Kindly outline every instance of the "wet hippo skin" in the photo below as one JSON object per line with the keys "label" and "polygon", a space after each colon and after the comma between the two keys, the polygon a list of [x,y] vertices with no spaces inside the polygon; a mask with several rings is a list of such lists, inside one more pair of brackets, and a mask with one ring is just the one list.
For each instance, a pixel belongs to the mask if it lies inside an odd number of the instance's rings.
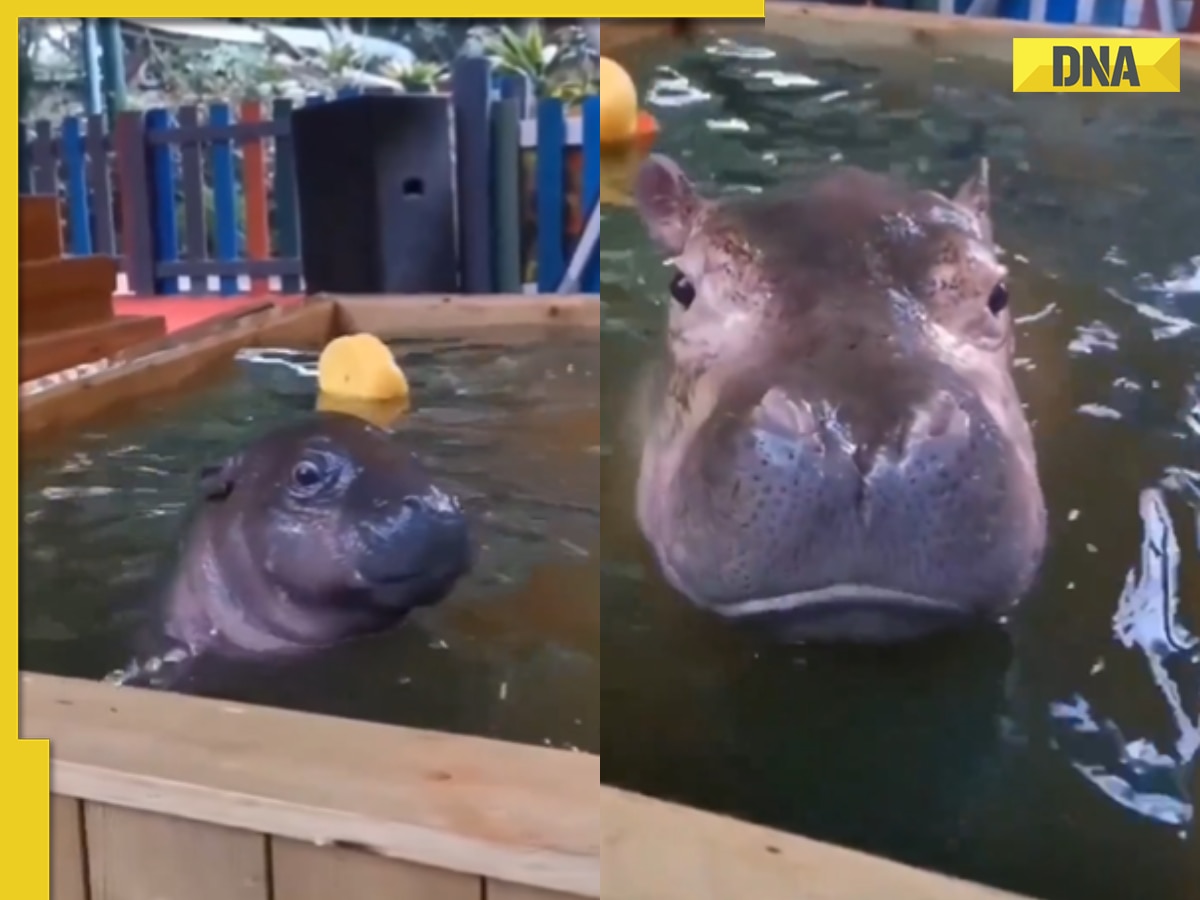
{"label": "wet hippo skin", "polygon": [[1046,515],[1032,438],[1011,374],[1014,336],[1005,272],[993,245],[986,160],[952,199],[849,166],[835,169],[810,186],[717,202],[702,198],[674,161],[652,155],[640,170],[634,193],[648,233],[670,257],[662,288],[670,296],[666,346],[658,383],[642,415],[636,513],[639,525],[668,581],[693,602],[732,620],[757,624],[781,640],[891,642],[1000,618],[1029,590],[1045,551]]}
{"label": "wet hippo skin", "polygon": [[175,664],[162,670],[171,685],[200,658],[220,657],[249,660],[290,656],[395,627],[414,609],[441,601],[471,566],[472,556],[467,523],[456,499],[442,490],[397,437],[346,413],[323,412],[271,431],[229,458],[202,470],[199,480],[200,499],[184,535],[180,556],[165,593],[161,629],[151,642]]}

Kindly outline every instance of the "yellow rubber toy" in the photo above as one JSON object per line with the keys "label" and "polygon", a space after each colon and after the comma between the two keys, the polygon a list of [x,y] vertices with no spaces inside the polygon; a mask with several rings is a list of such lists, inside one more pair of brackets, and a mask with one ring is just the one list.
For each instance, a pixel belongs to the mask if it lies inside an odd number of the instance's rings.
{"label": "yellow rubber toy", "polygon": [[367,333],[337,337],[325,347],[319,360],[318,373],[319,389],[323,394],[369,401],[392,401],[408,399],[409,387],[407,380],[391,351],[377,336]]}
{"label": "yellow rubber toy", "polygon": [[629,74],[617,63],[606,57],[601,57],[599,61],[600,95],[600,117],[599,138],[602,145],[614,145],[632,142],[637,135],[638,121],[638,100],[635,86]]}
{"label": "yellow rubber toy", "polygon": [[317,399],[316,408],[320,411],[338,412],[352,415],[385,430],[391,430],[408,412],[409,406],[407,398],[396,400],[366,400],[359,398],[320,393]]}
{"label": "yellow rubber toy", "polygon": [[408,411],[410,403],[408,381],[389,348],[374,335],[362,333],[338,337],[323,348],[318,367],[319,393],[316,406],[318,410],[341,412],[356,416],[381,428],[389,429]]}

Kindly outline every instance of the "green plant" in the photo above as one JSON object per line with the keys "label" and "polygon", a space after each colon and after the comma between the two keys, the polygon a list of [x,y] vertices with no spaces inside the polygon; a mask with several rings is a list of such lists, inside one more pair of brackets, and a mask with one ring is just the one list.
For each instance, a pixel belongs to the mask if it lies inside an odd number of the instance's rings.
{"label": "green plant", "polygon": [[568,79],[553,82],[548,86],[547,95],[559,99],[569,107],[575,107],[581,104],[586,97],[598,94],[598,83],[590,77],[585,80]]}
{"label": "green plant", "polygon": [[437,90],[444,82],[448,74],[448,67],[444,63],[418,61],[406,66],[391,64],[385,66],[379,74],[392,80],[408,92],[431,92]]}
{"label": "green plant", "polygon": [[532,23],[520,30],[507,26],[485,30],[481,35],[483,51],[498,73],[522,77],[528,82],[537,97],[555,97],[574,104],[593,91],[594,81],[589,55],[584,51],[585,39],[578,27],[560,28],[548,36],[540,24]]}

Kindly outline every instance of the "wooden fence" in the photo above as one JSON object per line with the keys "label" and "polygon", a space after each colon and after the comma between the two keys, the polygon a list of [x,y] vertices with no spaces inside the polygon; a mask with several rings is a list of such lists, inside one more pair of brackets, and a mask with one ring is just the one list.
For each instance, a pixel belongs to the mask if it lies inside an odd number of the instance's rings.
{"label": "wooden fence", "polygon": [[[103,116],[67,117],[57,124],[44,120],[20,125],[20,193],[59,195],[64,207],[64,247],[73,255],[105,254],[120,257],[128,293],[142,295],[217,294],[301,293],[300,226],[290,117],[295,101],[248,99],[236,105],[225,103],[121,113],[110,132]],[[454,111],[460,291],[467,293],[553,292],[557,289],[599,195],[599,103],[594,95],[573,110],[554,98],[527,104],[522,80],[495,77],[485,60],[467,59],[455,67],[451,99]],[[598,248],[592,249],[579,287],[590,294],[599,291]],[[303,104],[322,104],[334,98],[313,94]],[[345,88],[336,97],[354,96],[359,91]]]}

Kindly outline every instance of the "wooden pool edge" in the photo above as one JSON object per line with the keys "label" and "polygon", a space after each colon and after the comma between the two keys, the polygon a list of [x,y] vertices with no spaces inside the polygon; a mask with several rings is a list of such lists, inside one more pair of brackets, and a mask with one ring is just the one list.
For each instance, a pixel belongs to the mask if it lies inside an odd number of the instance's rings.
{"label": "wooden pool edge", "polygon": [[[95,896],[127,895],[140,877],[136,860],[154,855],[208,885],[212,896],[271,899],[266,877],[257,868],[271,858],[275,884],[330,865],[353,885],[429,886],[430,895],[476,898],[486,881],[490,897],[521,897],[520,888],[556,891],[568,897],[600,897],[599,758],[593,755],[220,701],[48,675],[21,674],[21,738],[51,740],[52,870],[56,898],[89,897],[88,887]],[[212,868],[221,859],[239,861],[214,885]],[[186,876],[150,874],[158,891]],[[261,881],[263,890],[249,894],[233,885]],[[101,869],[107,880],[103,890],[95,882]]]}
{"label": "wooden pool edge", "polygon": [[[432,896],[468,900],[544,900],[603,897],[626,900],[1023,900],[1014,895],[855,851],[600,785],[600,758],[591,755],[23,672],[21,679],[22,738],[51,740],[52,868],[55,900],[119,894],[144,875],[146,856],[171,869],[169,885],[199,878],[210,890],[230,886],[224,897],[263,900],[325,897],[320,887],[298,894],[271,887],[333,879],[356,896]],[[251,893],[231,886],[262,883]],[[271,878],[255,873],[270,861]],[[228,875],[211,874],[220,862]]]}
{"label": "wooden pool edge", "polygon": [[125,415],[147,401],[187,391],[205,383],[231,364],[237,351],[251,347],[299,347],[317,349],[337,334],[368,330],[389,339],[446,336],[534,340],[563,331],[599,333],[600,301],[596,295],[541,297],[518,295],[452,296],[370,296],[352,297],[317,295],[296,306],[267,308],[196,326],[135,347],[98,370],[19,396],[20,439],[49,442],[100,418]]}
{"label": "wooden pool edge", "polygon": [[[824,3],[767,1],[764,20],[703,20],[702,32],[718,37],[767,31],[829,48],[839,46],[866,48],[915,48],[948,54],[964,53],[1001,62],[1011,62],[1013,37],[1049,37],[1066,39],[1083,37],[1180,38],[1181,70],[1188,72],[1200,72],[1200,35],[1184,33],[1171,34],[1141,29],[1034,23],[1019,20],[898,10],[877,6],[847,6]],[[602,49],[619,60],[642,48],[667,39],[667,29],[660,23],[621,22],[601,28]],[[606,45],[603,39],[606,31],[612,32]]]}
{"label": "wooden pool edge", "polygon": [[1025,897],[858,851],[633,793],[605,787],[601,795],[603,897],[621,900],[922,900],[1033,900]]}

